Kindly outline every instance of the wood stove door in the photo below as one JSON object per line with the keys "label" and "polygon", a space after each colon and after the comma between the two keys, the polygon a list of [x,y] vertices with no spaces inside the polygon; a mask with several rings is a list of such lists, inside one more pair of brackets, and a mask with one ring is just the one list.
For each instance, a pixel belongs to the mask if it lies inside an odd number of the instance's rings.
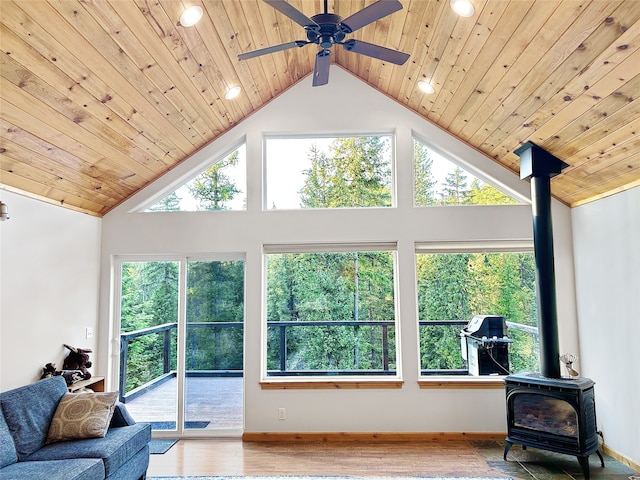
{"label": "wood stove door", "polygon": [[566,437],[570,437],[577,443],[579,432],[578,416],[576,410],[566,401],[553,397],[530,393],[524,393],[516,396],[513,400],[513,422],[514,426]]}

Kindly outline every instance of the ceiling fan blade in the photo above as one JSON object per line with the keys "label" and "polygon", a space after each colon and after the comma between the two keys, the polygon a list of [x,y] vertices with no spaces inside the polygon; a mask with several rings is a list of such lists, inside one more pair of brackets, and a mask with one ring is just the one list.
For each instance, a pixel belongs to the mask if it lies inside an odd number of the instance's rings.
{"label": "ceiling fan blade", "polygon": [[378,0],[378,1],[357,12],[341,22],[340,29],[345,33],[350,33],[359,29],[403,8],[402,4],[397,0]]}
{"label": "ceiling fan blade", "polygon": [[268,47],[244,53],[239,54],[238,57],[239,60],[244,60],[252,58],[266,54],[280,51],[296,47],[301,47],[311,42],[297,40],[294,41],[278,45]]}
{"label": "ceiling fan blade", "polygon": [[330,65],[331,59],[330,54],[330,50],[324,49],[317,53],[315,61],[314,76],[312,86],[318,86],[327,85],[329,78]]}
{"label": "ceiling fan blade", "polygon": [[304,27],[307,26],[317,26],[317,23],[312,20],[305,15],[290,4],[284,0],[264,0],[264,2],[268,4],[272,7],[288,17],[295,22]]}
{"label": "ceiling fan blade", "polygon": [[344,42],[343,46],[346,50],[365,55],[385,61],[398,65],[402,65],[407,61],[410,56],[409,54],[359,40],[352,39]]}

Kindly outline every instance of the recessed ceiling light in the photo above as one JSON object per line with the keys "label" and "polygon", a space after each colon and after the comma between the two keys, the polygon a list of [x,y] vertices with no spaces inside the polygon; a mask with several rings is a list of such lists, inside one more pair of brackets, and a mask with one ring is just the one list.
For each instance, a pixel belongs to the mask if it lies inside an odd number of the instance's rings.
{"label": "recessed ceiling light", "polygon": [[203,15],[203,9],[199,6],[196,5],[186,8],[180,17],[180,25],[184,27],[189,27],[194,25],[199,22]]}
{"label": "recessed ceiling light", "polygon": [[475,9],[473,3],[469,0],[450,0],[450,5],[454,12],[463,17],[470,17],[474,15]]}
{"label": "recessed ceiling light", "polygon": [[418,86],[422,92],[429,94],[433,94],[435,91],[434,87],[428,82],[426,81],[420,81],[418,82]]}
{"label": "recessed ceiling light", "polygon": [[241,87],[237,86],[233,86],[235,87],[229,87],[226,92],[225,95],[225,99],[232,99],[238,96],[241,90]]}

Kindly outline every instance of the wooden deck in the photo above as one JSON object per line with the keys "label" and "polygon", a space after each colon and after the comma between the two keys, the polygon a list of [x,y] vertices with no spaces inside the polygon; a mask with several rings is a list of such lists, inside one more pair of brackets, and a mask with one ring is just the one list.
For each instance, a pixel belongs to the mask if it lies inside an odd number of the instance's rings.
{"label": "wooden deck", "polygon": [[[188,377],[186,383],[185,422],[209,422],[207,426],[199,429],[214,430],[243,429],[243,379],[239,377]],[[177,415],[177,380],[173,378],[144,394],[126,403],[126,407],[135,420],[139,422],[175,422]]]}

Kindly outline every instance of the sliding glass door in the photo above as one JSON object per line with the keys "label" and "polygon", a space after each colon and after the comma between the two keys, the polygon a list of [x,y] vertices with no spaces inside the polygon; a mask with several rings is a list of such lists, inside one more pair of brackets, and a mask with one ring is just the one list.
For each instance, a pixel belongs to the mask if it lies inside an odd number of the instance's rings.
{"label": "sliding glass door", "polygon": [[185,391],[185,429],[191,430],[204,428],[221,430],[242,428],[243,325],[244,311],[244,262],[237,260],[224,261],[189,261],[187,266],[186,327],[185,370],[186,374]]}
{"label": "sliding glass door", "polygon": [[139,261],[124,259],[119,263],[119,339],[120,343],[119,370],[120,397],[137,421],[151,422],[155,431],[180,435],[186,432],[207,435],[242,430],[243,379],[244,262],[241,258],[215,258],[211,259],[182,259]]}

